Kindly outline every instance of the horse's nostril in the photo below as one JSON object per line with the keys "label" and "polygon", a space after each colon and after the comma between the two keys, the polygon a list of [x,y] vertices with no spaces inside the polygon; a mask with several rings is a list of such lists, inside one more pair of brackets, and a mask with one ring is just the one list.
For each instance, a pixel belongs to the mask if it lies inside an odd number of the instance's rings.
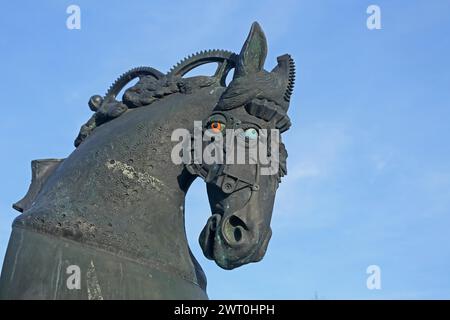
{"label": "horse's nostril", "polygon": [[242,245],[244,238],[246,238],[246,234],[249,230],[245,222],[235,215],[231,215],[226,222],[223,227],[222,231],[226,241],[231,245],[236,244]]}
{"label": "horse's nostril", "polygon": [[237,226],[234,230],[234,237],[236,242],[239,242],[242,238],[242,232],[240,228],[238,227]]}
{"label": "horse's nostril", "polygon": [[248,230],[248,228],[244,221],[242,220],[238,217],[234,215],[233,215],[229,218],[229,222],[231,226],[235,227],[239,227],[239,226],[243,228],[244,230]]}

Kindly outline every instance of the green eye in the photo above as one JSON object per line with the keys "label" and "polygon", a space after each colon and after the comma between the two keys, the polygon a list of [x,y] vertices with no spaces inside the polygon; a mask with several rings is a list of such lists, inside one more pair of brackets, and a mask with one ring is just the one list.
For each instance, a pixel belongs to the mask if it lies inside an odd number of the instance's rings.
{"label": "green eye", "polygon": [[251,140],[253,140],[258,138],[258,133],[257,129],[253,128],[248,128],[250,129],[246,129],[244,133],[244,136],[250,139]]}

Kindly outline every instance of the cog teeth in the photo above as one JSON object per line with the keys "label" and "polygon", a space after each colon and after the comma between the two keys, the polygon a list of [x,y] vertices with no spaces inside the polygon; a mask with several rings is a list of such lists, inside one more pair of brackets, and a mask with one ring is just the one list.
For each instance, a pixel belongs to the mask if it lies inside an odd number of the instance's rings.
{"label": "cog teeth", "polygon": [[157,70],[152,68],[143,66],[139,66],[131,69],[128,71],[121,74],[113,83],[109,88],[104,97],[104,99],[108,98],[109,96],[118,94],[123,87],[132,79],[144,75],[151,75],[155,77],[155,78],[159,78],[163,76],[163,74]]}
{"label": "cog teeth", "polygon": [[170,68],[167,74],[168,76],[179,75],[184,72],[190,67],[188,66],[196,61],[199,61],[195,59],[203,59],[208,62],[208,58],[222,59],[230,61],[235,63],[236,54],[232,52],[224,50],[212,49],[204,50],[199,51],[194,54],[191,54],[186,57]]}
{"label": "cog teeth", "polygon": [[285,101],[289,102],[290,100],[290,98],[293,92],[295,81],[295,63],[292,57],[290,55],[289,57],[289,67],[288,78],[288,82],[284,97]]}

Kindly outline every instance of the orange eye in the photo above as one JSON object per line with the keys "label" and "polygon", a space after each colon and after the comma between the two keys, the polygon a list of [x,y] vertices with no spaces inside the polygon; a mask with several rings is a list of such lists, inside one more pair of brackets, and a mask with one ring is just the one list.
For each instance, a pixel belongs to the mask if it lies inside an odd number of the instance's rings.
{"label": "orange eye", "polygon": [[216,133],[221,132],[223,128],[223,124],[219,122],[215,121],[216,122],[212,122],[210,125],[211,130]]}

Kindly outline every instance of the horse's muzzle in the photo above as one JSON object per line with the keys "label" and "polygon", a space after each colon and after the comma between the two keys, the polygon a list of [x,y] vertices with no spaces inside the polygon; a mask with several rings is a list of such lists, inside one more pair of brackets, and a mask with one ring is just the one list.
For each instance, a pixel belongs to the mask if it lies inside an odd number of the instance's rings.
{"label": "horse's muzzle", "polygon": [[237,215],[230,214],[224,217],[220,214],[213,214],[208,220],[206,225],[200,234],[199,241],[204,254],[208,259],[213,260],[223,269],[232,269],[248,263],[260,261],[264,255],[271,236],[271,232],[270,227],[263,237],[258,236],[262,233],[250,229]]}

